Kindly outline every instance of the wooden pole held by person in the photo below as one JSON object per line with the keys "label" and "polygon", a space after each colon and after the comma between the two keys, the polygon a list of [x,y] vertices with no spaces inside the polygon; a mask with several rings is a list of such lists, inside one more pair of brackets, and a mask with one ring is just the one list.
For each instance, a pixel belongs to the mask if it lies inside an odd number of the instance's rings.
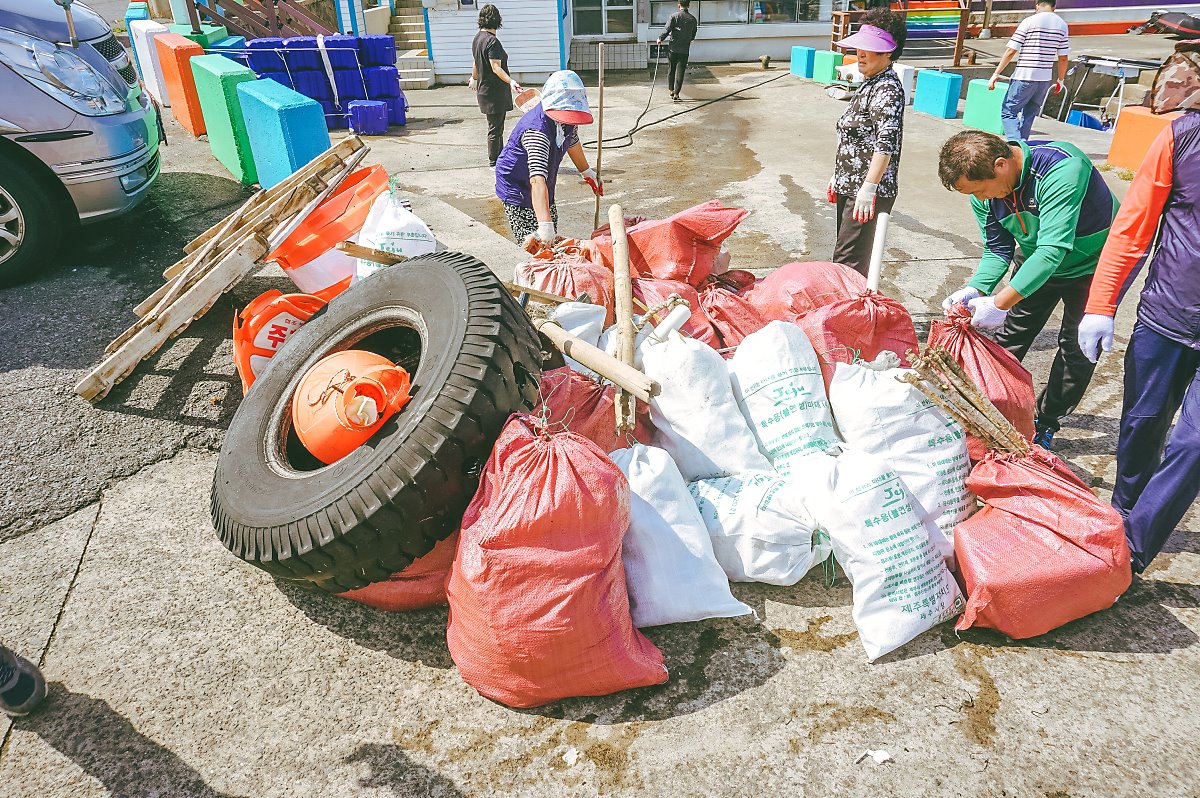
{"label": "wooden pole held by person", "polygon": [[[617,329],[617,353],[619,360],[633,368],[636,334],[633,318],[633,303],[628,241],[622,207],[615,204],[609,207],[609,222],[613,251],[615,310]],[[632,431],[634,424],[634,402],[625,392],[619,391],[615,401],[617,432]]]}
{"label": "wooden pole held by person", "polygon": [[[602,185],[603,120],[604,116],[604,42],[598,42],[598,76],[599,90],[597,124],[597,150],[595,170],[598,182]],[[601,197],[596,193],[595,201],[593,231],[599,227]]]}

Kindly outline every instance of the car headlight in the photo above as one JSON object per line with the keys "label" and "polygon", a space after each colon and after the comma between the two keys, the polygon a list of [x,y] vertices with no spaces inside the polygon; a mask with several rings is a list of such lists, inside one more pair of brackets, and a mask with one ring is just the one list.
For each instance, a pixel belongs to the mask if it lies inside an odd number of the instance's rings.
{"label": "car headlight", "polygon": [[120,113],[126,109],[126,98],[99,72],[69,48],[63,48],[46,41],[0,28],[0,61],[43,91],[84,115],[99,116]]}

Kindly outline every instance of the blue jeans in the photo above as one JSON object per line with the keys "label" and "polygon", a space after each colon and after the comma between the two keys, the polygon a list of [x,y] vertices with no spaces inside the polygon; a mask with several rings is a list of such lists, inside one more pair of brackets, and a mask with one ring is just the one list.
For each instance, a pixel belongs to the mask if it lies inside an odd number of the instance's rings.
{"label": "blue jeans", "polygon": [[[1126,533],[1131,550],[1133,571],[1141,573],[1156,556],[1200,492],[1200,351],[1162,336],[1140,323],[1136,324],[1125,355],[1124,398],[1117,453],[1117,472],[1113,495],[1113,506],[1125,519]],[[1179,417],[1172,430],[1171,422],[1180,409]]]}
{"label": "blue jeans", "polygon": [[1038,116],[1053,85],[1053,81],[1033,81],[1013,80],[1009,83],[1001,111],[1001,120],[1005,137],[1009,140],[1027,140],[1031,132],[1034,120]]}

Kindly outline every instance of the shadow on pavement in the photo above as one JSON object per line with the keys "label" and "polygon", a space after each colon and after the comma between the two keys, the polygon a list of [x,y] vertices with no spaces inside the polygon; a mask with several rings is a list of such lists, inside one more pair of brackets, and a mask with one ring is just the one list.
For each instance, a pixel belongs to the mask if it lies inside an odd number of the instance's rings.
{"label": "shadow on pavement", "polygon": [[50,683],[46,703],[35,713],[16,722],[17,727],[34,733],[98,781],[114,796],[155,796],[159,798],[234,798],[210,787],[197,772],[175,753],[137,731],[129,720],[111,708],[104,700],[73,692],[60,683]]}
{"label": "shadow on pavement", "polygon": [[384,652],[395,658],[441,669],[453,668],[445,637],[449,609],[444,606],[408,612],[387,612],[371,608],[354,601],[320,593],[315,593],[284,581],[276,581],[278,588],[288,600],[311,620],[343,638],[351,640],[368,649]]}
{"label": "shadow on pavement", "polygon": [[346,764],[366,763],[371,769],[371,776],[358,780],[361,788],[386,788],[392,790],[395,795],[410,798],[421,796],[425,798],[453,798],[464,795],[451,780],[436,771],[413,762],[399,745],[365,744],[360,746],[345,760]]}

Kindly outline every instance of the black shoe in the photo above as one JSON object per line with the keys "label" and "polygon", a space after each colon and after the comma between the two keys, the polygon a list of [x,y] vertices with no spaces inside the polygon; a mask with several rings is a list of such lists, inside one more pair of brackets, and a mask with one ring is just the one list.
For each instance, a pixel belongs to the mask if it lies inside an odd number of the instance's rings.
{"label": "black shoe", "polygon": [[46,696],[46,683],[39,669],[31,662],[0,646],[0,710],[13,717],[26,715],[36,707]]}

